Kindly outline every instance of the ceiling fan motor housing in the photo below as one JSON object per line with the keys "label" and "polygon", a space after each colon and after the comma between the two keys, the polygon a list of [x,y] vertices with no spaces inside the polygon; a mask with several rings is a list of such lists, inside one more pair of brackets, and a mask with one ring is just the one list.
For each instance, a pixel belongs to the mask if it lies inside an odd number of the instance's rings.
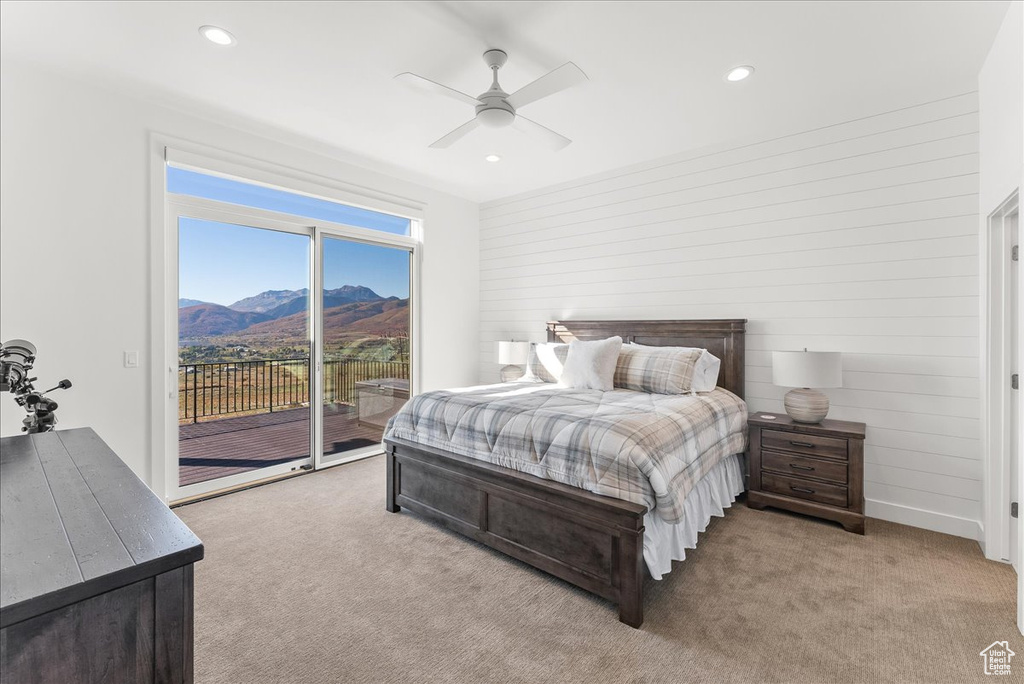
{"label": "ceiling fan motor housing", "polygon": [[481,104],[476,106],[476,117],[480,124],[492,128],[498,128],[511,125],[515,118],[515,110],[506,100],[508,94],[499,87],[497,76],[497,71],[507,62],[507,53],[499,49],[490,49],[483,53],[483,59],[493,73],[493,82],[490,89],[478,97]]}

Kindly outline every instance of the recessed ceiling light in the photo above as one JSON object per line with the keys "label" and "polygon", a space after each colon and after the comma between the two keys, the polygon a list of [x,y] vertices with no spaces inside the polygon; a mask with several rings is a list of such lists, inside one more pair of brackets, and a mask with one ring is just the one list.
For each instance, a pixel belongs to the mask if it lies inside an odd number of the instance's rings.
{"label": "recessed ceiling light", "polygon": [[210,25],[205,25],[199,28],[199,32],[208,40],[218,45],[225,46],[230,46],[236,44],[236,38],[229,32],[222,28]]}
{"label": "recessed ceiling light", "polygon": [[728,72],[726,76],[726,80],[732,82],[736,82],[744,80],[754,73],[754,69],[752,66],[744,65],[735,67]]}
{"label": "recessed ceiling light", "polygon": [[485,157],[485,161],[492,162],[497,162],[501,160],[501,157],[495,154],[490,154]]}

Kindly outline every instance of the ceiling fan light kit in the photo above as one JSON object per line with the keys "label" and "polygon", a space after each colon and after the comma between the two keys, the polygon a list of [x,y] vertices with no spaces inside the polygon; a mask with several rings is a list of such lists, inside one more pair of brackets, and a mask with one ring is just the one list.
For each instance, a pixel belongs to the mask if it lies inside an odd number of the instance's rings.
{"label": "ceiling fan light kit", "polygon": [[509,95],[498,83],[498,72],[508,59],[507,53],[499,49],[490,49],[483,53],[483,59],[492,72],[492,83],[490,89],[475,98],[469,95],[408,72],[397,75],[396,79],[414,88],[444,95],[475,106],[475,117],[433,143],[429,147],[441,149],[448,147],[478,127],[500,128],[510,126],[533,137],[553,150],[559,150],[570,144],[571,140],[517,113],[518,108],[586,81],[587,77],[581,69],[570,61]]}

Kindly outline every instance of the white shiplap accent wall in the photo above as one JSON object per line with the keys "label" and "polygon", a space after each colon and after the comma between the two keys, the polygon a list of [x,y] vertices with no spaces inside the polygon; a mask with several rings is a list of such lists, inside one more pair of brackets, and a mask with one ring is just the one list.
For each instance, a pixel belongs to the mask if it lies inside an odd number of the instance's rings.
{"label": "white shiplap accent wall", "polygon": [[481,213],[481,379],[497,379],[494,341],[501,339],[543,340],[546,320],[565,318],[748,318],[746,399],[753,410],[782,411],[784,389],[771,385],[771,350],[808,349],[844,352],[844,388],[829,391],[833,418],[867,422],[865,479],[869,515],[978,539],[980,512],[977,207],[978,199],[978,120],[976,92],[750,144],[674,156],[483,205]]}

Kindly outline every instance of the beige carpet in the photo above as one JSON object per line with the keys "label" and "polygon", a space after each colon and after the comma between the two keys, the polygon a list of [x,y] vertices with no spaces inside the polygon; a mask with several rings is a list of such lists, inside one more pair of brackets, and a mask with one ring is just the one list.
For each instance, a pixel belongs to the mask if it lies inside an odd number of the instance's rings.
{"label": "beige carpet", "polygon": [[409,514],[384,512],[384,461],[379,457],[177,509],[206,545],[206,558],[196,565],[196,679],[197,683],[296,682],[977,682],[994,680],[983,675],[980,651],[995,640],[1010,640],[1016,682],[1024,678],[1024,642],[1014,626],[1015,574],[1010,567],[985,560],[975,542],[870,519],[865,538],[830,524],[771,510],[757,512],[737,503],[701,537],[699,548],[662,581],[646,582],[645,623],[640,631],[621,625],[613,605]]}

